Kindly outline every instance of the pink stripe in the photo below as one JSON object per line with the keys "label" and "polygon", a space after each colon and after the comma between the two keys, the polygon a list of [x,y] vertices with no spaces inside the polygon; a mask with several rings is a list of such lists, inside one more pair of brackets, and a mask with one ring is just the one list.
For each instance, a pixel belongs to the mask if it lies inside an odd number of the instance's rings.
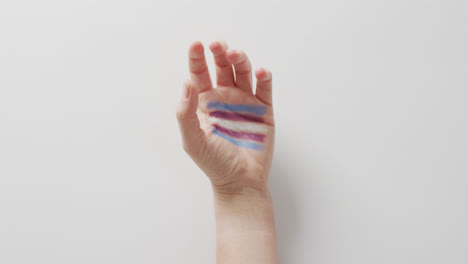
{"label": "pink stripe", "polygon": [[240,121],[249,121],[254,122],[263,123],[264,119],[261,117],[244,114],[237,113],[231,112],[218,111],[214,111],[209,113],[210,116],[229,120]]}
{"label": "pink stripe", "polygon": [[212,124],[213,127],[218,131],[224,134],[234,138],[241,139],[250,140],[260,142],[264,142],[264,137],[265,139],[266,135],[254,133],[247,132],[235,131],[225,128],[217,124]]}

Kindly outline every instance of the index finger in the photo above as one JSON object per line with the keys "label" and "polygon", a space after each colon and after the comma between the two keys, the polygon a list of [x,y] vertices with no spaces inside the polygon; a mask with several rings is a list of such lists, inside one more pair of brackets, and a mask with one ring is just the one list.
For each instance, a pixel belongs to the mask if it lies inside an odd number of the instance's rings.
{"label": "index finger", "polygon": [[199,92],[203,92],[213,88],[211,79],[205,57],[203,44],[199,41],[195,41],[190,45],[189,50],[189,67],[190,75],[194,85],[196,86]]}

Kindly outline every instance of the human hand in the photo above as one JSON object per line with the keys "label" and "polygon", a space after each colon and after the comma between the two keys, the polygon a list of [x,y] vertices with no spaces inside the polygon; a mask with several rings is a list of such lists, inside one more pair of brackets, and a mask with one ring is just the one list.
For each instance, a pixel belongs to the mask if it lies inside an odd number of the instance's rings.
{"label": "human hand", "polygon": [[256,69],[255,74],[257,80],[255,94],[252,89],[252,67],[244,51],[228,49],[227,43],[220,41],[212,42],[209,47],[215,58],[217,87],[213,87],[205,58],[203,44],[197,41],[192,43],[189,48],[189,62],[190,78],[184,81],[184,91],[176,111],[182,137],[182,144],[184,149],[209,178],[214,188],[218,191],[229,193],[237,193],[246,190],[265,190],[272,159],[274,143],[274,123],[272,103],[272,77],[271,72],[263,68]]}

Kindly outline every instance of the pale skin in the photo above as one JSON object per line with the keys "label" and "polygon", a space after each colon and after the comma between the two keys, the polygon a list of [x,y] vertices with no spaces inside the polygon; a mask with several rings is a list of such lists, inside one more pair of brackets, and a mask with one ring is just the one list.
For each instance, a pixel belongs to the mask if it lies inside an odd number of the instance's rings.
{"label": "pale skin", "polygon": [[[254,89],[251,64],[246,54],[240,50],[229,49],[225,41],[214,41],[208,46],[214,56],[216,68],[216,86],[212,84],[205,57],[204,45],[197,40],[190,45],[188,54],[190,78],[185,80],[182,95],[176,111],[182,138],[182,144],[184,149],[210,180],[214,194],[217,250],[217,264],[241,263],[246,264],[279,264],[272,199],[267,184],[272,159],[274,143],[274,123],[272,101],[272,75],[270,71],[262,67],[254,71],[256,82]],[[267,107],[263,124],[266,128],[264,147],[262,151],[241,147],[213,134],[209,120],[207,105],[208,101],[216,101],[228,104],[247,104]]]}

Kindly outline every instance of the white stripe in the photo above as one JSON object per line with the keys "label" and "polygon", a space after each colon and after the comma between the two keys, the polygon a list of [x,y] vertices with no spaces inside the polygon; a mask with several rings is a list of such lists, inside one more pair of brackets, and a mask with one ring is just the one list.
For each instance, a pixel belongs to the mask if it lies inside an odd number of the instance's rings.
{"label": "white stripe", "polygon": [[264,134],[268,132],[268,127],[264,124],[255,123],[249,122],[238,121],[234,121],[210,117],[209,120],[211,124],[217,124],[225,128],[236,131],[249,132],[256,133],[260,133]]}

